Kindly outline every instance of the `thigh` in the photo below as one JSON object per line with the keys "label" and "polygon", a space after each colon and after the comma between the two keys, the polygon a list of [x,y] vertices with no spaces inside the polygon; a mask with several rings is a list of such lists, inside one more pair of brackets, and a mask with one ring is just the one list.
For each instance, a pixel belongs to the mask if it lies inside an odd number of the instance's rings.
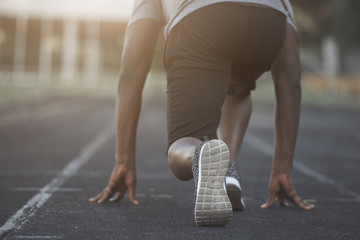
{"label": "thigh", "polygon": [[167,86],[168,104],[168,146],[178,139],[184,137],[191,137],[202,139],[206,136],[210,139],[217,137],[216,133],[220,120],[222,105],[224,101],[229,87],[231,63],[227,56],[223,54],[222,43],[223,34],[216,34],[216,29],[221,29],[213,24],[209,24],[208,20],[212,19],[208,11],[204,9],[190,15],[181,21],[171,32],[167,40],[164,56],[164,62],[167,73],[168,87]]}
{"label": "thigh", "polygon": [[168,127],[168,146],[178,139],[185,137],[193,137],[198,139],[202,139],[206,136],[210,139],[217,138],[216,132],[220,121],[222,105],[227,94],[229,81],[229,77],[228,73],[223,73],[218,71],[204,70],[184,69],[182,73],[176,72],[179,74],[168,75],[168,109],[167,113]]}
{"label": "thigh", "polygon": [[[206,136],[210,138],[215,138],[218,125],[220,120],[222,104],[228,92],[233,92],[237,95],[241,95],[255,88],[255,81],[257,77],[270,68],[271,63],[281,47],[283,35],[271,31],[281,28],[281,24],[284,20],[284,16],[278,15],[277,11],[255,7],[250,7],[232,3],[214,5],[202,9],[190,15],[181,21],[171,32],[167,40],[164,57],[165,67],[167,71],[168,85],[168,146],[181,137],[189,137],[202,138]],[[278,21],[268,23],[271,18],[278,18]],[[272,34],[279,35],[274,38]]]}
{"label": "thigh", "polygon": [[269,71],[281,49],[285,37],[286,29],[286,18],[279,12],[272,9],[261,7],[247,7],[249,10],[245,12],[249,15],[246,17],[251,24],[247,27],[246,34],[239,34],[237,51],[234,51],[235,55],[231,70],[231,80],[229,93],[239,95],[249,94],[256,87],[255,82],[264,72]]}

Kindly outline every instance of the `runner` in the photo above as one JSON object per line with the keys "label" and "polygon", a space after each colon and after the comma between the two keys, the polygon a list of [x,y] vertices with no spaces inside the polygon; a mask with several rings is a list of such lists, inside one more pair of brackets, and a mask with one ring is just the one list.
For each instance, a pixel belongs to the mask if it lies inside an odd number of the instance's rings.
{"label": "runner", "polygon": [[244,206],[236,163],[251,111],[250,92],[255,89],[255,81],[264,71],[272,70],[277,98],[276,121],[276,137],[272,171],[269,188],[269,201],[261,207],[271,207],[276,196],[281,206],[285,206],[284,199],[289,199],[302,209],[310,209],[314,206],[303,202],[295,192],[292,182],[291,171],[298,126],[301,93],[300,82],[300,64],[298,58],[298,49],[291,8],[287,1],[273,0],[241,0],[237,1],[213,0],[202,1],[170,0],[137,0],[127,30],[117,97],[117,133],[116,164],[107,186],[98,196],[90,199],[90,202],[119,201],[128,189],[130,201],[134,204],[139,204],[135,197],[136,176],[135,161],[136,130],[141,104],[141,95],[145,80],[149,71],[156,42],[162,26],[166,25],[165,31],[166,45],[164,59],[168,84],[168,162],[175,176],[182,180],[188,180],[194,177],[195,185],[194,214],[197,225],[226,225],[231,218],[233,210],[242,210]]}

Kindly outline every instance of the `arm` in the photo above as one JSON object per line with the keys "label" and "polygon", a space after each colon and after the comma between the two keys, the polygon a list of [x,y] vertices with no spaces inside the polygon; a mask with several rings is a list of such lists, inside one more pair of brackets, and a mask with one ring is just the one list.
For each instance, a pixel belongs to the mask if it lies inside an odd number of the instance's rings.
{"label": "arm", "polygon": [[145,81],[150,68],[153,55],[160,29],[160,24],[154,20],[148,19],[144,19],[131,24],[127,30],[122,58],[122,62],[116,100],[116,163],[106,188],[100,194],[93,198],[89,199],[90,202],[96,202],[101,203],[108,200],[117,201],[121,199],[128,189],[129,191],[129,197],[131,202],[136,205],[139,204],[135,197],[136,176],[135,159],[136,137],[137,125],[141,107],[142,96],[142,92]]}
{"label": "arm", "polygon": [[275,134],[275,142],[272,171],[270,180],[269,191],[269,201],[261,206],[264,208],[270,207],[274,202],[276,196],[280,205],[285,207],[284,199],[288,199],[301,208],[309,210],[315,206],[303,202],[300,197],[296,194],[292,181],[291,173],[299,122],[301,98],[301,86],[300,82],[301,76],[301,66],[299,56],[299,50],[298,41],[295,30],[289,25],[287,27],[287,35],[282,49],[271,70],[275,87],[276,99]]}

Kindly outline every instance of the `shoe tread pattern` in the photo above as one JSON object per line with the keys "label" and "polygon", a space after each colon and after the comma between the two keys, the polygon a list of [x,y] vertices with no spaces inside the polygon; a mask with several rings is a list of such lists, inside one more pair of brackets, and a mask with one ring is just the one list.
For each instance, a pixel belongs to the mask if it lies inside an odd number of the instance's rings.
{"label": "shoe tread pattern", "polygon": [[225,178],[229,163],[230,158],[229,154],[229,150],[225,143],[220,140],[212,140],[204,144],[199,159],[199,176],[197,188],[197,193],[195,205],[195,220],[197,225],[208,226],[219,226],[227,224],[232,219],[232,207],[225,188]]}

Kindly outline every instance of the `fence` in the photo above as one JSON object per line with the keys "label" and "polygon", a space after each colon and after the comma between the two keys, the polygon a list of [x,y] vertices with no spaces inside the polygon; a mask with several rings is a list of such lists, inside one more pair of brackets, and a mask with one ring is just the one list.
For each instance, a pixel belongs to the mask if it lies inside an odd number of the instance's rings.
{"label": "fence", "polygon": [[99,83],[107,75],[114,75],[119,71],[124,31],[125,33],[126,22],[114,22],[71,18],[69,19],[55,19],[51,17],[35,18],[30,18],[23,14],[15,17],[0,16],[0,82],[4,84],[26,85],[31,84],[51,84],[55,83],[65,85],[71,85],[77,83],[83,83],[95,85]]}

